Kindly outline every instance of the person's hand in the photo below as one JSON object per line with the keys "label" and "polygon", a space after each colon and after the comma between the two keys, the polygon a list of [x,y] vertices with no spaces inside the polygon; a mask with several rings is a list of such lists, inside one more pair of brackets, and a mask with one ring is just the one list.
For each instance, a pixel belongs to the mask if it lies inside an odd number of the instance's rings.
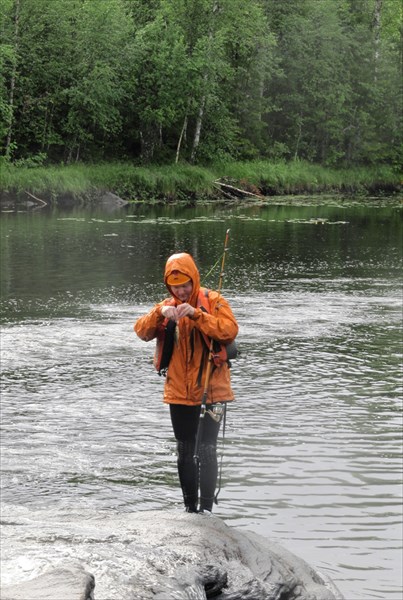
{"label": "person's hand", "polygon": [[164,306],[161,308],[161,312],[164,317],[177,322],[181,318],[188,316],[192,317],[195,311],[194,307],[187,303],[183,303],[176,307],[174,306]]}
{"label": "person's hand", "polygon": [[177,309],[175,306],[171,306],[167,305],[169,306],[164,306],[161,308],[161,312],[164,317],[174,321],[178,321]]}
{"label": "person's hand", "polygon": [[183,317],[188,316],[192,317],[194,315],[195,309],[191,305],[187,303],[184,303],[179,305],[176,309],[177,314],[177,318],[179,319]]}

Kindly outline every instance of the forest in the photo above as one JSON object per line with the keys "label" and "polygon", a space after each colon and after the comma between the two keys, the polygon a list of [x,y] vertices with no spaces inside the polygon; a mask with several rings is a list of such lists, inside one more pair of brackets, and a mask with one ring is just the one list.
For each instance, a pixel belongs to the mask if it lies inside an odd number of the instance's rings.
{"label": "forest", "polygon": [[0,129],[3,163],[29,167],[45,165],[126,161],[137,165],[181,163],[207,165],[213,161],[306,161],[328,167],[389,165],[397,170],[402,163],[402,0],[0,0],[2,35],[0,50]]}

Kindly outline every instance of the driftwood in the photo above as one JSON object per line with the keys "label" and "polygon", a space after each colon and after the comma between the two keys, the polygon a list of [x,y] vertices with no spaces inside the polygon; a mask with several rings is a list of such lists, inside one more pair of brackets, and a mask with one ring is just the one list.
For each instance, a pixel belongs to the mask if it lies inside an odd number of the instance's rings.
{"label": "driftwood", "polygon": [[25,193],[30,197],[41,204],[41,206],[36,208],[41,208],[48,205],[45,201],[35,196],[29,192],[25,190]]}
{"label": "driftwood", "polygon": [[213,183],[217,187],[227,196],[232,197],[236,196],[237,197],[241,197],[249,196],[255,198],[261,198],[263,195],[243,190],[245,189],[238,188],[229,184],[221,182],[217,180]]}
{"label": "driftwood", "polygon": [[234,196],[233,194],[230,194],[226,192],[218,185],[214,183],[213,184],[222,194],[224,196],[229,199],[233,200]]}

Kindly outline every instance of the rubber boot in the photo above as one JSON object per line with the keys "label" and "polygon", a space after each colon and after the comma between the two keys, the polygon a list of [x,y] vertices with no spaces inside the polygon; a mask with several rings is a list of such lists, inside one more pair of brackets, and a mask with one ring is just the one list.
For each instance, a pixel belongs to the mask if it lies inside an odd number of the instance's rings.
{"label": "rubber boot", "polygon": [[199,513],[204,514],[212,514],[212,510],[214,501],[214,497],[204,498],[206,497],[201,497],[200,500],[200,506]]}

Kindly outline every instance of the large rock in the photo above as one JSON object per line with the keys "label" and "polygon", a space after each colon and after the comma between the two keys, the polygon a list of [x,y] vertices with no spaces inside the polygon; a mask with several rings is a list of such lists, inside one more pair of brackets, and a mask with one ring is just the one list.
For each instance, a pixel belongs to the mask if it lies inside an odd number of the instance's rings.
{"label": "large rock", "polygon": [[94,600],[93,591],[95,586],[94,577],[83,570],[79,568],[72,568],[65,567],[57,569],[53,569],[29,581],[22,583],[1,588],[1,600]]}
{"label": "large rock", "polygon": [[100,208],[106,211],[113,211],[120,208],[125,206],[129,203],[115,194],[111,192],[106,191],[96,196],[93,202],[95,206]]}
{"label": "large rock", "polygon": [[278,545],[250,532],[241,532],[228,526],[219,518],[198,515],[163,513],[163,521],[159,520],[162,513],[140,513],[137,517],[137,538],[140,543],[148,542],[139,550],[140,568],[133,578],[134,596],[142,600],[155,599],[161,600],[217,597],[223,600],[319,600],[333,600],[342,597],[333,585],[302,560]]}
{"label": "large rock", "polygon": [[[84,524],[81,539],[75,532],[74,537],[67,537],[64,525],[64,532],[59,544],[60,558],[69,550],[71,559],[75,548],[76,557],[85,561],[87,570],[93,572],[101,588],[95,587],[95,599],[100,600],[172,600],[202,600],[213,597],[223,600],[327,600],[342,599],[342,595],[330,581],[302,560],[275,543],[253,533],[235,530],[216,517],[170,511],[139,512],[111,518],[99,515]],[[87,600],[91,582],[83,571],[77,574],[60,570],[62,563],[57,564],[57,556],[46,557],[49,565],[60,568],[58,573],[53,572],[23,584],[2,590],[2,600],[51,600]],[[50,531],[54,531],[55,523],[48,522],[38,526],[43,543],[50,539]],[[41,552],[52,551],[46,543],[41,548]],[[41,596],[35,595],[41,585],[44,591]],[[104,577],[110,578],[108,586],[104,586]],[[70,544],[63,549],[63,539]]]}

